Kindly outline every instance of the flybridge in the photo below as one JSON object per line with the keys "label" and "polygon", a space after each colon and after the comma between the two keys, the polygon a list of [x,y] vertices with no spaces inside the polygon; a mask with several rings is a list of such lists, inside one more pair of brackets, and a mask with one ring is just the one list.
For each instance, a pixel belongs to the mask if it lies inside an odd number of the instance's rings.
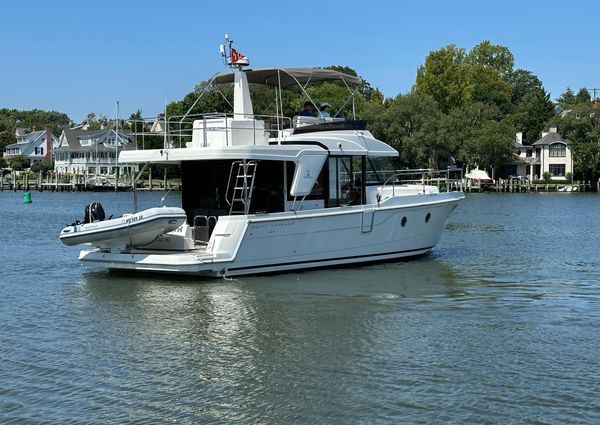
{"label": "flybridge", "polygon": [[[366,129],[366,122],[356,120],[354,102],[356,86],[362,83],[362,78],[329,69],[311,68],[274,68],[243,69],[250,64],[249,58],[233,48],[233,41],[226,34],[225,43],[219,46],[224,65],[231,71],[214,75],[200,93],[194,102],[183,115],[163,116],[154,120],[151,133],[145,132],[149,126],[147,122],[137,123],[131,122],[133,127],[137,124],[143,133],[136,132],[135,137],[142,136],[142,146],[145,135],[161,136],[164,140],[163,149],[186,148],[212,148],[242,146],[257,146],[290,142],[290,136],[311,133],[359,131],[370,137]],[[348,96],[344,103],[336,107],[338,113],[330,117],[317,112],[317,116],[285,116],[283,109],[285,92],[288,88],[297,87],[308,102],[312,103],[318,112],[317,104],[305,89],[308,84],[337,81],[347,88]],[[229,104],[229,100],[222,90],[223,86],[233,87],[233,97],[232,112],[213,112],[201,114],[192,113],[202,98],[208,93],[219,93]],[[259,84],[274,90],[274,105],[275,113],[271,115],[255,114],[249,88],[249,84]],[[351,108],[351,120],[338,115],[342,111]],[[304,137],[314,139],[310,134]]]}

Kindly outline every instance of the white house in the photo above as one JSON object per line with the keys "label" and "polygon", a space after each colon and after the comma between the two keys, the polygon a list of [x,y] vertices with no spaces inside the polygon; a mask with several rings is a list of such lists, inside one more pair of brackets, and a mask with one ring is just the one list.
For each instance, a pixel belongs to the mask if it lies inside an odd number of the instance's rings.
{"label": "white house", "polygon": [[6,146],[3,153],[3,157],[8,161],[15,156],[23,156],[28,162],[28,167],[45,159],[52,160],[53,150],[59,145],[59,140],[52,132],[52,128],[47,126],[46,130],[38,131],[27,133],[19,127],[15,133],[17,142]]}
{"label": "white house", "polygon": [[567,139],[563,139],[557,131],[556,127],[551,127],[548,132],[543,132],[542,137],[531,146],[522,144],[522,132],[517,133],[513,147],[515,150],[515,159],[503,167],[504,175],[511,176],[525,177],[529,179],[541,179],[545,172],[549,172],[552,176],[552,180],[561,180],[565,179],[566,173],[573,173],[572,143]]}
{"label": "white house", "polygon": [[535,164],[535,174],[540,177],[547,171],[551,174],[553,180],[564,180],[567,173],[573,173],[573,166],[572,143],[569,139],[564,139],[557,131],[557,127],[551,127],[548,132],[543,132],[541,138],[532,145],[535,150],[534,153],[536,161]]}
{"label": "white house", "polygon": [[80,175],[115,175],[118,169],[119,175],[128,174],[138,171],[139,167],[137,164],[125,164],[117,163],[119,151],[136,149],[135,144],[126,133],[116,133],[115,129],[85,130],[78,128],[63,128],[59,141],[59,145],[55,150],[55,171],[59,173],[70,173]]}

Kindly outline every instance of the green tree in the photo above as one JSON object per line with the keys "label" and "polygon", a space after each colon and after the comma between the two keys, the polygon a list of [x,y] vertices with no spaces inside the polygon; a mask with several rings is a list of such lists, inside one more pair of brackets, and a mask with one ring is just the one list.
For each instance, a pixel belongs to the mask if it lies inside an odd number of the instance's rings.
{"label": "green tree", "polygon": [[476,130],[470,138],[466,141],[465,148],[467,159],[470,164],[497,169],[514,157],[513,145],[515,132],[513,127],[505,121],[486,121],[480,129]]}
{"label": "green tree", "polygon": [[[369,100],[372,94],[375,89],[370,85],[370,83],[363,79],[361,84],[357,87],[357,91],[367,100]],[[334,65],[325,67],[325,69],[331,69],[348,75],[355,76],[359,77],[358,73],[353,68],[346,66]]]}
{"label": "green tree", "polygon": [[401,156],[400,160],[401,166],[414,167],[430,166],[432,162],[440,160],[445,161],[448,155],[448,147],[445,140],[438,138],[438,128],[442,114],[436,101],[430,96],[412,92],[405,95],[400,95],[383,103],[367,102],[360,117],[366,118],[369,123],[369,129],[374,136],[386,142],[399,151]]}
{"label": "green tree", "polygon": [[518,69],[508,74],[508,80],[512,89],[512,98],[511,98],[513,105],[519,105],[524,97],[529,93],[543,91],[542,83],[539,78],[529,71],[522,69]]}
{"label": "green tree", "polygon": [[575,96],[576,104],[590,104],[591,102],[591,95],[588,90],[584,87],[582,87]]}
{"label": "green tree", "polygon": [[131,130],[134,132],[141,132],[145,125],[144,119],[142,115],[142,110],[138,108],[138,110],[130,114],[129,119],[120,121],[120,128],[127,130]]}
{"label": "green tree", "polygon": [[[193,91],[185,95],[181,101],[172,102],[167,105],[167,114],[169,117],[178,116],[182,116],[187,113],[192,114],[199,114],[211,112],[232,112],[233,98],[232,90],[229,87],[224,90],[218,90],[212,86],[208,87],[210,81],[203,81],[197,85]],[[198,97],[202,94],[201,98]]]}
{"label": "green tree", "polygon": [[461,107],[452,109],[449,113],[442,116],[439,125],[438,137],[445,141],[448,153],[454,157],[460,163],[468,163],[468,158],[465,147],[468,141],[472,138],[474,133],[480,129],[486,122],[500,120],[503,114],[496,105],[479,102],[474,102]]}
{"label": "green tree", "polygon": [[508,77],[512,72],[514,64],[514,56],[507,47],[493,44],[490,41],[486,40],[473,47],[467,56],[466,61],[472,66],[482,66],[496,70],[502,77]]}
{"label": "green tree", "polygon": [[467,83],[465,91],[465,103],[480,102],[497,105],[503,113],[508,113],[511,108],[511,103],[512,89],[509,82],[505,80],[497,70],[489,66],[477,64],[469,69],[466,79]]}
{"label": "green tree", "polygon": [[549,184],[550,183],[552,179],[552,175],[550,172],[546,171],[542,174],[542,178],[545,184]]}
{"label": "green tree", "polygon": [[542,131],[545,127],[547,122],[555,115],[553,103],[550,100],[549,95],[543,90],[533,90],[527,93],[516,107],[509,119],[513,126],[518,130],[523,132],[523,143],[527,145],[531,145],[539,138]]}
{"label": "green tree", "polygon": [[43,160],[33,164],[31,167],[31,171],[37,173],[41,171],[43,175],[45,175],[49,172],[54,170],[54,164],[52,161],[48,160]]}
{"label": "green tree", "polygon": [[5,117],[0,116],[0,153],[4,151],[4,148],[8,145],[16,142],[15,133],[15,126],[14,122],[10,120]]}
{"label": "green tree", "polygon": [[10,167],[11,169],[19,171],[25,169],[29,165],[27,160],[21,155],[18,155],[11,157],[9,161]]}
{"label": "green tree", "polygon": [[569,109],[577,103],[577,99],[574,93],[570,87],[567,87],[567,88],[564,93],[563,93],[556,99],[558,106],[559,106],[564,109]]}
{"label": "green tree", "polygon": [[416,80],[414,88],[416,93],[422,95],[428,95],[433,97],[439,105],[442,111],[446,112],[452,108],[461,106],[463,102],[468,67],[465,62],[466,56],[466,50],[452,44],[440,49],[429,53],[425,60],[424,64],[418,67]]}

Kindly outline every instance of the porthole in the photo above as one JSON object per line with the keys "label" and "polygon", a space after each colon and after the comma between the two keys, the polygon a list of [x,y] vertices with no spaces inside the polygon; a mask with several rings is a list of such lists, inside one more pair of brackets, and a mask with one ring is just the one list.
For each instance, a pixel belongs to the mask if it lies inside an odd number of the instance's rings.
{"label": "porthole", "polygon": [[401,220],[401,225],[403,228],[406,224],[407,222],[407,218],[405,215]]}
{"label": "porthole", "polygon": [[431,217],[431,214],[428,212],[425,218],[425,222],[428,223]]}

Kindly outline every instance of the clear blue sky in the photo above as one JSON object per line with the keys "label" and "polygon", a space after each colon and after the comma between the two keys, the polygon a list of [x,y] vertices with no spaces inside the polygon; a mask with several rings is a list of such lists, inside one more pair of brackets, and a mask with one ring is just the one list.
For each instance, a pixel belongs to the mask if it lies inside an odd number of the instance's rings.
{"label": "clear blue sky", "polygon": [[483,40],[507,46],[515,56],[516,67],[528,69],[537,75],[554,99],[568,86],[574,89],[600,87],[599,27],[600,1],[511,1],[379,1],[232,1],[41,1],[22,0],[3,2],[0,13],[0,107],[24,109],[40,108],[65,112],[76,121],[81,121],[89,112],[112,117],[116,100],[120,101],[123,118],[140,107],[146,117],[162,111],[164,101],[179,100],[199,82],[224,69],[217,50],[225,32],[230,33],[238,50],[250,57],[252,67],[348,65],[387,96],[408,92],[414,82],[417,68],[429,52],[451,43],[469,49]]}

